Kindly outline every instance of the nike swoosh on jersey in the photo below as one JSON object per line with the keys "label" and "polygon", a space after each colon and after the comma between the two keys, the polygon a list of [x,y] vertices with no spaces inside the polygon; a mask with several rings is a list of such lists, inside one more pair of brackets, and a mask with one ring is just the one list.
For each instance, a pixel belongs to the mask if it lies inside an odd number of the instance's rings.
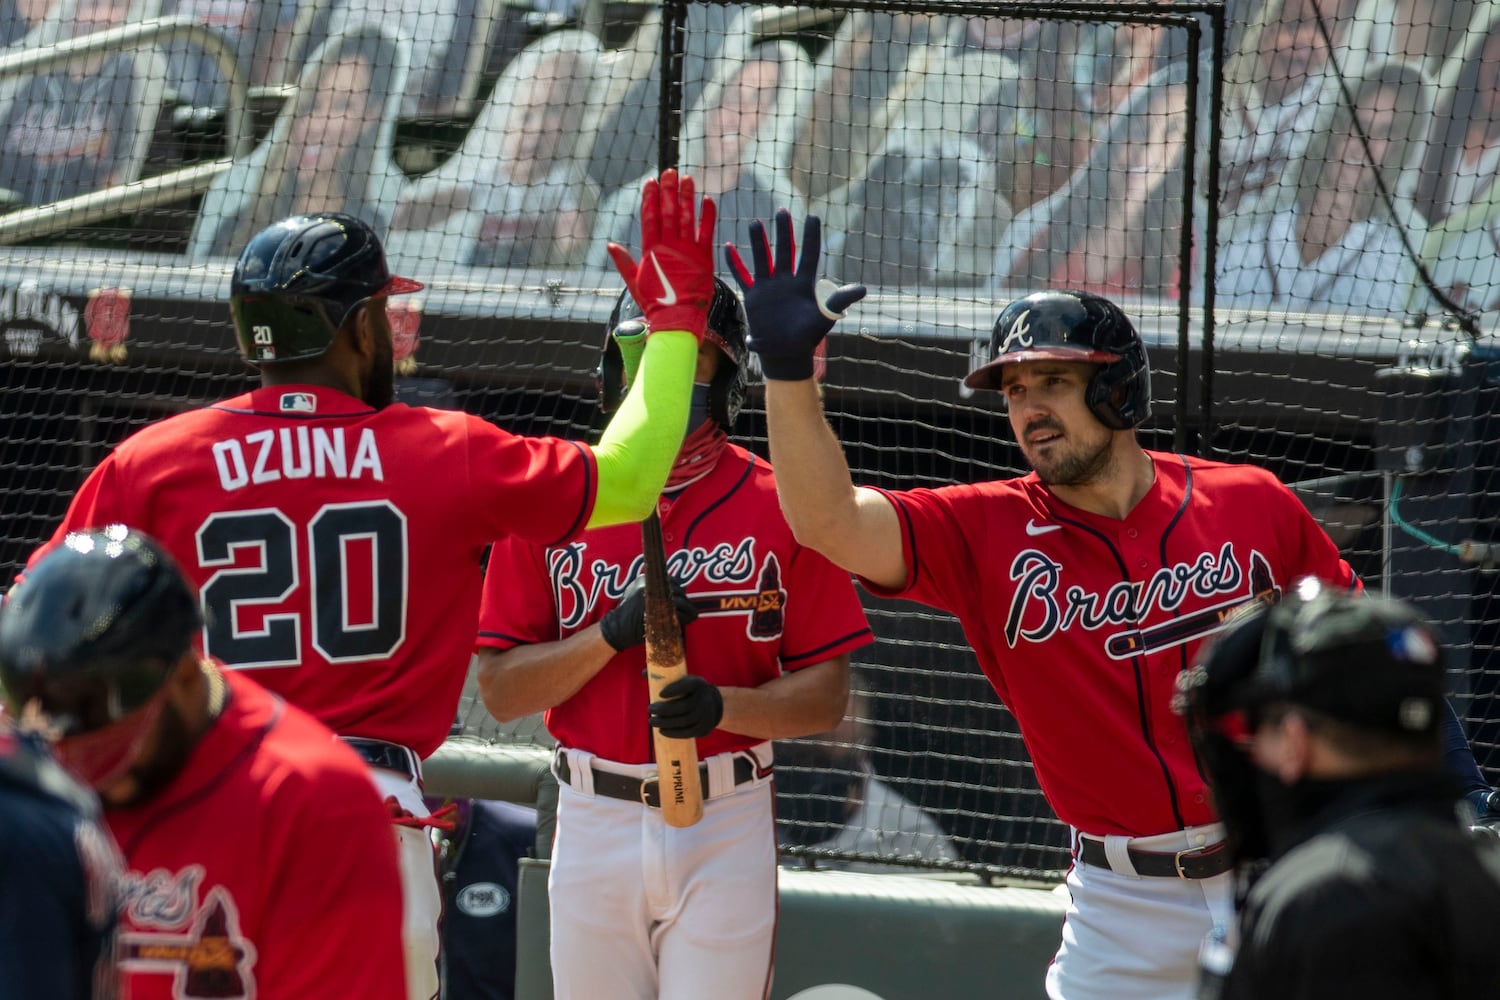
{"label": "nike swoosh on jersey", "polygon": [[663,306],[672,306],[678,304],[678,298],[674,288],[662,269],[658,259],[652,254],[651,259],[659,279],[664,288],[664,294],[657,299],[658,303]]}
{"label": "nike swoosh on jersey", "polygon": [[1046,534],[1053,531],[1060,530],[1061,525],[1039,525],[1033,520],[1028,520],[1025,530],[1028,536],[1034,537]]}

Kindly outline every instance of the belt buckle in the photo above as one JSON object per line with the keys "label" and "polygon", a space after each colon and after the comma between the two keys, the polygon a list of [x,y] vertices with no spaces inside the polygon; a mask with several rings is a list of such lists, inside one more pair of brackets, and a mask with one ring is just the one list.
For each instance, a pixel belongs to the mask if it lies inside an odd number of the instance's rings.
{"label": "belt buckle", "polygon": [[1183,863],[1184,857],[1188,857],[1197,858],[1202,856],[1204,848],[1191,848],[1175,852],[1173,856],[1174,867],[1179,878],[1185,879],[1189,880],[1193,878],[1184,870]]}
{"label": "belt buckle", "polygon": [[[660,808],[659,775],[653,775],[641,780],[639,793],[641,804],[647,808]],[[656,798],[656,804],[652,803],[651,796],[654,791]]]}

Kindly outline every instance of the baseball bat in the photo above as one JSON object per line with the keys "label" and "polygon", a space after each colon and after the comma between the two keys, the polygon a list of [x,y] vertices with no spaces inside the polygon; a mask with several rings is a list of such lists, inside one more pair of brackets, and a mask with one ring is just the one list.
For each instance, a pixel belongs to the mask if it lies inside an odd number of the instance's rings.
{"label": "baseball bat", "polygon": [[[660,700],[662,688],[687,674],[682,634],[670,590],[660,520],[655,510],[642,522],[645,587],[645,648],[650,701]],[[658,729],[652,729],[661,809],[665,822],[675,827],[690,827],[701,818],[703,807],[696,740],[665,737]]]}

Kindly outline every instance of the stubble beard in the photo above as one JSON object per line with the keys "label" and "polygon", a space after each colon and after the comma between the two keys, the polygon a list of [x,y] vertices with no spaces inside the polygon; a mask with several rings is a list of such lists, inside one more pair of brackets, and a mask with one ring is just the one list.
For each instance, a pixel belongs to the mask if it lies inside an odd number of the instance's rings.
{"label": "stubble beard", "polygon": [[1087,486],[1105,479],[1115,463],[1110,438],[1106,437],[1096,446],[1084,445],[1066,448],[1064,452],[1053,460],[1039,459],[1029,453],[1025,455],[1043,485],[1050,487],[1077,488]]}

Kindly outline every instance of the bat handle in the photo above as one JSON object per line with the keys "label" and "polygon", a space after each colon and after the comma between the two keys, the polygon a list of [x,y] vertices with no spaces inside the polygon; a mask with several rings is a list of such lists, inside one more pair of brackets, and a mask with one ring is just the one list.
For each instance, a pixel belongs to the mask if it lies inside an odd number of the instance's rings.
{"label": "bat handle", "polygon": [[[660,520],[654,510],[643,522],[643,571],[646,576],[646,663],[650,700],[660,700],[661,689],[687,674],[682,636],[668,582]],[[674,827],[690,827],[702,817],[702,791],[696,740],[667,737],[653,728],[654,753],[657,765],[660,805],[664,821]]]}

